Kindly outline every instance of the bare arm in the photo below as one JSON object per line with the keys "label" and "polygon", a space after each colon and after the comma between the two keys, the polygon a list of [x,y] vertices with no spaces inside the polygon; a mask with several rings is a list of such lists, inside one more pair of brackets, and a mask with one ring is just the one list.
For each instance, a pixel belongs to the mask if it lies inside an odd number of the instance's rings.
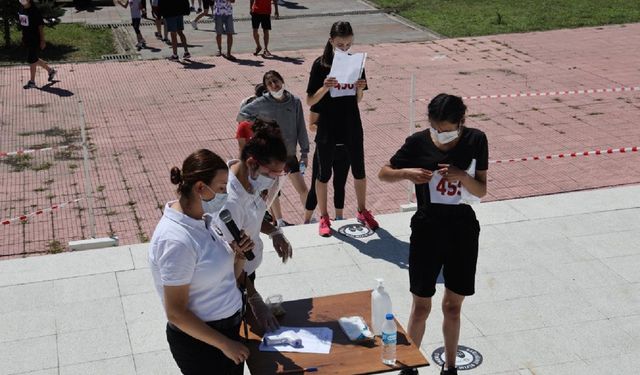
{"label": "bare arm", "polygon": [[432,171],[419,168],[394,168],[388,164],[383,166],[379,172],[378,176],[381,181],[388,182],[397,182],[403,180],[408,180],[416,184],[421,184],[428,183],[433,175]]}

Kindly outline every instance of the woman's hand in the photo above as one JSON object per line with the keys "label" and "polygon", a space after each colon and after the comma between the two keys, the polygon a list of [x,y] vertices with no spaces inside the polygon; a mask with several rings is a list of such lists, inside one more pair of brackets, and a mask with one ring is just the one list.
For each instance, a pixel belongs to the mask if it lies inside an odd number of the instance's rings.
{"label": "woman's hand", "polygon": [[249,298],[249,304],[256,319],[263,329],[267,332],[272,331],[279,328],[279,323],[277,319],[273,314],[269,308],[264,302],[260,294],[256,292],[256,293]]}
{"label": "woman's hand", "polygon": [[247,360],[250,352],[248,348],[240,342],[229,339],[226,344],[219,348],[223,352],[225,356],[232,360],[237,365]]}
{"label": "woman's hand", "polygon": [[326,77],[324,81],[323,87],[329,89],[334,87],[339,84],[338,83],[337,79],[334,77]]}
{"label": "woman's hand", "polygon": [[245,257],[244,253],[253,249],[254,245],[253,241],[241,230],[240,237],[240,243],[233,241],[230,245],[232,249],[236,254],[236,255],[241,257]]}
{"label": "woman's hand", "polygon": [[288,259],[292,257],[292,249],[291,245],[284,235],[283,233],[279,232],[269,237],[272,237],[273,246],[278,255],[282,258],[283,263],[286,263]]}
{"label": "woman's hand", "polygon": [[448,164],[438,164],[439,169],[436,172],[441,175],[443,179],[449,182],[458,181],[463,181],[469,176],[465,171],[458,168],[452,165]]}
{"label": "woman's hand", "polygon": [[367,86],[367,82],[366,79],[360,79],[356,81],[356,87],[358,90],[362,90]]}
{"label": "woman's hand", "polygon": [[432,171],[419,168],[406,168],[403,169],[405,176],[404,178],[418,185],[428,183],[431,179],[433,175]]}

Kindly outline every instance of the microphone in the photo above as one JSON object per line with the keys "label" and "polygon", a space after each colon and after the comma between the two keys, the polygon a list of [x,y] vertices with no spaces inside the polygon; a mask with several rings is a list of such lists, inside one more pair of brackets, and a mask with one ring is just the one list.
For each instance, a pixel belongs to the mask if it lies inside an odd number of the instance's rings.
{"label": "microphone", "polygon": [[[220,212],[219,217],[224,223],[238,245],[241,239],[240,231],[234,221],[228,209],[225,209]],[[255,257],[255,256],[252,250],[244,252],[244,256],[245,256],[247,260],[252,261]]]}

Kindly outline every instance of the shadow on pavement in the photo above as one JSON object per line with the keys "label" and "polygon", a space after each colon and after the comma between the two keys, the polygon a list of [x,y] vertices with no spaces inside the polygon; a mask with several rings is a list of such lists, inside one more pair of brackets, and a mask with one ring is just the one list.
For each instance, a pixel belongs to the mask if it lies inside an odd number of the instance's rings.
{"label": "shadow on pavement", "polygon": [[178,62],[186,69],[200,70],[205,69],[210,69],[215,67],[215,65],[213,64],[209,64],[191,60],[190,59],[186,59],[183,61]]}
{"label": "shadow on pavement", "polygon": [[74,95],[74,93],[66,89],[55,87],[53,87],[53,85],[61,81],[54,80],[54,81],[47,84],[39,88],[42,91],[60,96],[61,97],[69,97]]}
{"label": "shadow on pavement", "polygon": [[288,1],[284,0],[286,1],[279,1],[278,4],[280,7],[284,7],[288,9],[292,9],[296,10],[303,9],[308,9],[306,6],[300,5],[296,2]]}
{"label": "shadow on pavement", "polygon": [[336,230],[332,230],[332,234],[346,243],[354,247],[363,254],[375,259],[381,259],[394,264],[403,269],[408,269],[409,247],[409,243],[399,240],[393,236],[383,228],[378,228],[374,233],[380,238],[363,241],[342,234]]}
{"label": "shadow on pavement", "polygon": [[287,63],[291,63],[295,65],[302,65],[304,62],[304,58],[295,57],[281,56],[273,54],[269,57],[262,57],[266,60],[272,60],[279,61]]}

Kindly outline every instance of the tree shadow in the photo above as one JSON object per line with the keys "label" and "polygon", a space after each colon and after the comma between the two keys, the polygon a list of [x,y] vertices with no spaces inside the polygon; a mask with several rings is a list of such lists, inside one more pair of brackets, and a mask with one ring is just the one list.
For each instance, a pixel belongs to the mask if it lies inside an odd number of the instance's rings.
{"label": "tree shadow", "polygon": [[39,88],[39,90],[56,95],[57,95],[61,97],[69,97],[74,95],[74,93],[66,89],[55,87],[53,87],[53,85],[59,82],[61,82],[57,80],[55,80]]}
{"label": "tree shadow", "polygon": [[93,4],[91,0],[73,0],[73,5],[74,9],[75,7],[76,13],[85,12],[93,13],[93,12],[101,10],[103,8]]}
{"label": "tree shadow", "polygon": [[295,65],[301,65],[305,62],[304,58],[295,57],[281,56],[272,53],[270,57],[262,57],[267,60],[272,60],[279,61],[287,63],[291,63]]}
{"label": "tree shadow", "polygon": [[284,0],[286,1],[279,2],[278,5],[280,7],[284,7],[290,9],[297,10],[304,9],[308,9],[308,7],[298,4],[300,3]]}
{"label": "tree shadow", "polygon": [[[393,236],[383,228],[378,228],[369,240],[366,237],[362,240],[345,235],[332,229],[332,234],[355,248],[363,254],[375,259],[381,259],[394,264],[403,269],[408,269],[409,249],[409,243],[404,241],[399,240]],[[377,236],[378,238],[372,237]]]}
{"label": "tree shadow", "polygon": [[178,62],[186,69],[198,70],[209,69],[213,68],[216,66],[213,64],[209,64],[191,60],[192,59],[187,59]]}

